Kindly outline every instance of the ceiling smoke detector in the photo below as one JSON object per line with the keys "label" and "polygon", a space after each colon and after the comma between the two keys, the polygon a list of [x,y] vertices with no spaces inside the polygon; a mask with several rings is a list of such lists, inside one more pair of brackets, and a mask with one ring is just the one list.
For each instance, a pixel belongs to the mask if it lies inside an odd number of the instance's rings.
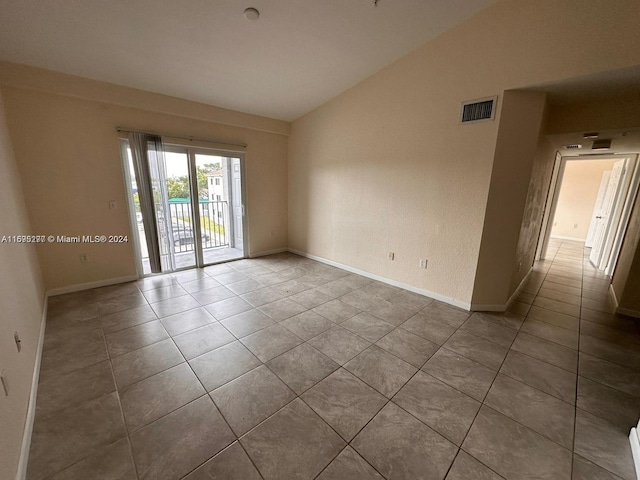
{"label": "ceiling smoke detector", "polygon": [[258,19],[260,15],[259,11],[255,8],[251,7],[245,9],[243,13],[244,13],[245,18],[249,20],[254,21]]}

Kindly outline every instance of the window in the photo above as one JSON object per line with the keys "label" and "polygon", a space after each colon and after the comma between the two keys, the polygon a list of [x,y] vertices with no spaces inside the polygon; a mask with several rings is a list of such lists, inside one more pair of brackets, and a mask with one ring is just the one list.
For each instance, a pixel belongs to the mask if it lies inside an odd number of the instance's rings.
{"label": "window", "polygon": [[216,195],[216,201],[221,201],[221,195]]}
{"label": "window", "polygon": [[221,184],[221,179],[218,177],[216,177],[215,180],[215,185],[218,186]]}

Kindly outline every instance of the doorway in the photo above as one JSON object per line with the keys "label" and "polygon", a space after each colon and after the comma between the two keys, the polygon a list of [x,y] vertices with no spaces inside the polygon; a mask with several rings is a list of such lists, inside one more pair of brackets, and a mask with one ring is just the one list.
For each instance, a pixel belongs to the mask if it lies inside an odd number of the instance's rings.
{"label": "doorway", "polygon": [[639,171],[637,157],[637,155],[591,155],[568,157],[557,157],[549,195],[548,219],[544,231],[540,258],[544,260],[550,239],[577,241],[582,242],[590,249],[589,260],[595,268],[610,276],[613,274],[627,226],[632,206],[638,190]]}
{"label": "doorway", "polygon": [[245,257],[246,237],[245,214],[244,157],[242,153],[174,145],[164,145],[162,158],[157,162],[157,168],[149,173],[154,187],[154,212],[145,211],[140,202],[132,156],[128,141],[122,140],[122,157],[125,164],[125,181],[127,188],[136,249],[136,258],[139,275],[144,276],[152,274],[149,256],[149,241],[145,231],[145,217],[154,222],[160,253],[161,273],[209,265]]}

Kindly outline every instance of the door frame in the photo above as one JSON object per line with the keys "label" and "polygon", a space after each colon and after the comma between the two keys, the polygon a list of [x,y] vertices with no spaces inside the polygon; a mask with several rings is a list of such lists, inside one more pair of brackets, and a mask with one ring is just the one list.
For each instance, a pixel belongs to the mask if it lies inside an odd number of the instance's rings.
{"label": "door frame", "polygon": [[621,248],[626,232],[630,216],[640,185],[640,160],[637,153],[628,153],[592,154],[569,156],[563,156],[557,151],[546,204],[537,250],[535,260],[544,260],[550,238],[565,169],[567,161],[580,160],[629,159],[630,163],[634,163],[633,172],[626,171],[624,175],[631,174],[628,191],[624,195],[624,202],[622,206],[622,214],[615,229],[612,251],[609,255],[604,270],[606,275],[612,276],[616,266]]}
{"label": "door frame", "polygon": [[[162,141],[168,150],[177,149],[184,149],[187,155],[189,178],[196,178],[195,182],[190,181],[191,207],[194,223],[194,229],[195,265],[174,269],[175,272],[212,265],[216,263],[205,264],[201,242],[195,240],[201,238],[198,186],[197,185],[197,171],[195,157],[198,153],[223,157],[231,157],[240,159],[242,216],[243,239],[242,258],[249,258],[250,234],[248,223],[248,198],[246,174],[246,163],[245,152],[222,148],[210,147],[199,145],[195,146],[186,142],[177,141],[172,137],[167,137],[167,141]],[[131,174],[129,166],[129,156],[127,152],[128,145],[128,137],[123,136],[119,138],[121,157],[121,163],[125,185],[129,219],[132,236],[134,243],[134,256],[137,276],[140,278],[164,274],[172,272],[150,273],[145,273],[140,248],[141,237],[139,233],[136,216],[136,211],[131,188],[132,182],[135,178]],[[231,213],[229,223],[232,223]]]}

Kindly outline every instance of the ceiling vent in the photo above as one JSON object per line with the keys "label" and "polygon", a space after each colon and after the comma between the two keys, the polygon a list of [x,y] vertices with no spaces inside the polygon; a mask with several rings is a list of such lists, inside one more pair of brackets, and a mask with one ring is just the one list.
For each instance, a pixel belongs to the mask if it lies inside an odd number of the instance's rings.
{"label": "ceiling vent", "polygon": [[599,139],[594,141],[592,146],[592,150],[598,150],[609,149],[611,146],[611,139]]}
{"label": "ceiling vent", "polygon": [[495,119],[495,105],[497,101],[497,96],[488,98],[464,102],[463,101],[461,115],[461,123],[466,123],[490,120]]}
{"label": "ceiling vent", "polygon": [[581,144],[570,144],[564,146],[565,149],[574,150],[583,148]]}

